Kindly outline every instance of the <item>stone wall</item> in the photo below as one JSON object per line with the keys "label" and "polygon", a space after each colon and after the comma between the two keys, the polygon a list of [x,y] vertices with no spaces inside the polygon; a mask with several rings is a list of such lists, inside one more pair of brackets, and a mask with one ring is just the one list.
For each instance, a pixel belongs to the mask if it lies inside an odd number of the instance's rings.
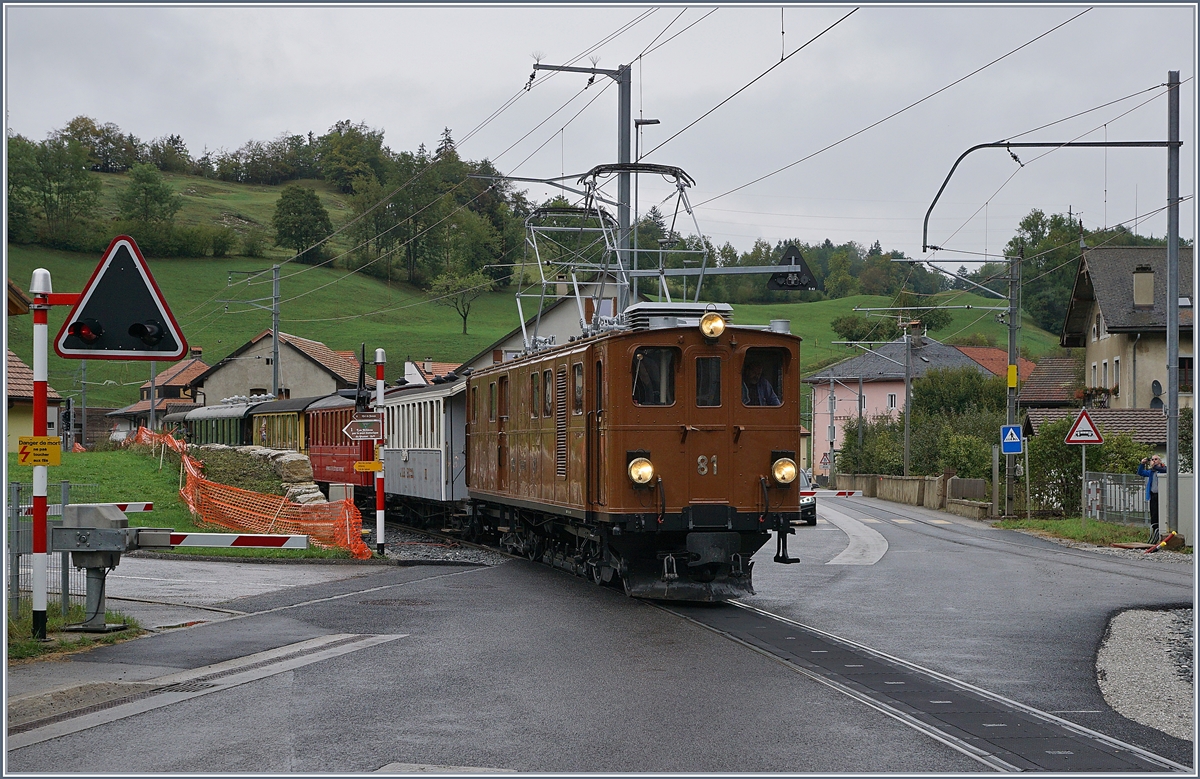
{"label": "stone wall", "polygon": [[308,456],[293,450],[279,450],[255,445],[235,447],[218,444],[208,444],[197,447],[206,450],[224,450],[236,452],[240,456],[265,460],[271,465],[278,477],[287,499],[292,502],[304,504],[328,502],[313,479],[311,463]]}

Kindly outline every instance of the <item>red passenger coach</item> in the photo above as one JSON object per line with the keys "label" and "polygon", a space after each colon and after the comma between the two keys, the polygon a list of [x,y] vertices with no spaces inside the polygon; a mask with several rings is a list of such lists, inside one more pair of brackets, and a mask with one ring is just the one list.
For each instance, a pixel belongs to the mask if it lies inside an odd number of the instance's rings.
{"label": "red passenger coach", "polygon": [[308,426],[308,452],[316,482],[353,484],[357,487],[374,487],[374,472],[356,472],[353,465],[357,461],[375,460],[374,441],[352,441],[343,432],[356,409],[354,399],[333,395],[313,403],[307,408]]}

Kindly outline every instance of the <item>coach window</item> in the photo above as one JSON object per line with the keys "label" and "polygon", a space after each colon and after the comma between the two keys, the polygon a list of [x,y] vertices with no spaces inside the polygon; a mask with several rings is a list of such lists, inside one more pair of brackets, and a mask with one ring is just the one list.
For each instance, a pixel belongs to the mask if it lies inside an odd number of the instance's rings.
{"label": "coach window", "polygon": [[573,376],[573,414],[582,414],[584,402],[584,382],[583,367],[582,363],[574,363],[572,368]]}
{"label": "coach window", "polygon": [[545,370],[543,374],[543,416],[548,418],[553,415],[553,400],[554,392],[553,375],[551,370]]}
{"label": "coach window", "polygon": [[539,415],[540,402],[539,401],[539,389],[541,378],[536,371],[530,377],[530,390],[529,403],[530,413],[532,418],[537,418]]}
{"label": "coach window", "polygon": [[472,406],[471,419],[472,423],[478,423],[478,392],[477,394],[478,387],[472,387],[471,395],[472,397]]}
{"label": "coach window", "polygon": [[721,357],[697,357],[696,362],[696,406],[701,407],[715,407],[721,405]]}
{"label": "coach window", "polygon": [[676,357],[677,350],[669,347],[642,347],[636,350],[631,367],[634,403],[643,406],[668,406],[674,404]]}
{"label": "coach window", "polygon": [[743,365],[741,389],[743,404],[747,406],[778,406],[782,404],[783,392],[783,372],[786,354],[786,350],[775,348],[752,348],[747,349]]}
{"label": "coach window", "polygon": [[492,382],[489,386],[489,421],[496,421],[496,398],[497,392],[496,383]]}

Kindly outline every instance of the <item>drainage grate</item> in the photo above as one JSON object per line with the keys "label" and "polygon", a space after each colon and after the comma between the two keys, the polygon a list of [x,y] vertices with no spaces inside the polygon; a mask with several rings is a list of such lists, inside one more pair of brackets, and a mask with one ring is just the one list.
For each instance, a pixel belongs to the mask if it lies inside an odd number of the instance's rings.
{"label": "drainage grate", "polygon": [[359,605],[386,606],[431,606],[432,602],[422,600],[410,599],[378,599],[376,600],[367,600],[359,601]]}
{"label": "drainage grate", "polygon": [[157,688],[152,692],[159,693],[197,692],[215,687],[218,685],[211,683],[193,680]]}

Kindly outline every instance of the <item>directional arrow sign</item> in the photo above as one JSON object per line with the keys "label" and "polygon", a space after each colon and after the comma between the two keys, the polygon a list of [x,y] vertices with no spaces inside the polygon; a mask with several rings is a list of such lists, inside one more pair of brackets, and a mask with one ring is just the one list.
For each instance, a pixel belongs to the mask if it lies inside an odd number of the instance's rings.
{"label": "directional arrow sign", "polygon": [[131,237],[123,235],[113,239],[55,339],[54,349],[61,358],[176,361],[187,355],[188,347],[182,333],[135,242]]}
{"label": "directional arrow sign", "polygon": [[1001,449],[1003,454],[1022,454],[1022,441],[1019,425],[1003,425],[1001,431]]}
{"label": "directional arrow sign", "polygon": [[1088,415],[1086,409],[1081,410],[1065,440],[1065,444],[1090,445],[1103,443],[1103,439],[1098,429]]}
{"label": "directional arrow sign", "polygon": [[356,441],[371,440],[377,440],[383,437],[382,432],[382,415],[378,413],[367,413],[361,412],[354,414],[351,420],[343,429],[344,434],[349,438]]}

